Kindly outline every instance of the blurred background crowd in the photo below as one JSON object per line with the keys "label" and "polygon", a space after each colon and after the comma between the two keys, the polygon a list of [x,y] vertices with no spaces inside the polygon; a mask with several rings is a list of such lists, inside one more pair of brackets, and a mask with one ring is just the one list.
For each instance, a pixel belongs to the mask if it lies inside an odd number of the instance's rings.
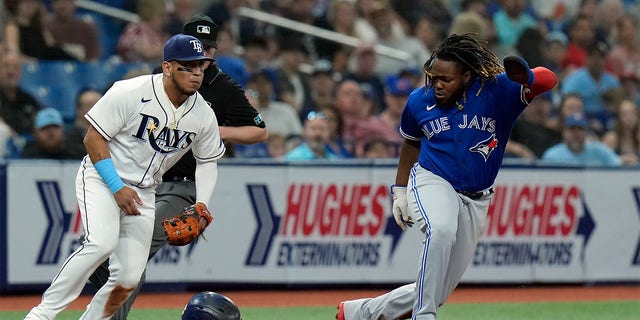
{"label": "blurred background crowd", "polygon": [[[582,165],[640,165],[640,0],[219,0],[112,0],[90,1],[56,0],[4,0],[0,14],[3,29],[0,38],[0,158],[81,159],[85,154],[82,140],[88,124],[82,117],[114,81],[148,73],[162,62],[162,46],[171,35],[181,32],[182,24],[197,12],[207,14],[218,25],[216,63],[245,89],[246,96],[265,120],[270,135],[266,143],[253,145],[228,145],[227,157],[302,160],[321,158],[394,158],[402,138],[398,131],[401,113],[410,92],[424,84],[423,65],[442,38],[453,33],[475,33],[501,58],[512,53],[524,57],[532,67],[545,66],[557,73],[561,83],[551,92],[535,99],[519,119],[507,144],[508,157],[532,161]],[[319,36],[318,29],[331,31],[357,42],[335,41]],[[243,6],[269,14],[270,19],[257,19],[242,13]],[[293,28],[278,25],[276,17],[295,22]]]}

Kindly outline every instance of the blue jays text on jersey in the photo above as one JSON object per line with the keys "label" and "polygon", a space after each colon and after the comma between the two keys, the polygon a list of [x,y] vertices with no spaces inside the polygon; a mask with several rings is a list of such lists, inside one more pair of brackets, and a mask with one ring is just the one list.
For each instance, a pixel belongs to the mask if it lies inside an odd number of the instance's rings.
{"label": "blue jays text on jersey", "polygon": [[508,79],[504,73],[495,79],[482,83],[477,77],[466,91],[466,101],[459,108],[443,106],[437,103],[433,90],[428,87],[421,87],[413,91],[403,112],[400,129],[403,136],[408,139],[421,142],[420,153],[418,161],[421,166],[449,181],[456,190],[475,192],[486,189],[493,184],[502,161],[506,144],[515,121],[527,105],[521,85]]}

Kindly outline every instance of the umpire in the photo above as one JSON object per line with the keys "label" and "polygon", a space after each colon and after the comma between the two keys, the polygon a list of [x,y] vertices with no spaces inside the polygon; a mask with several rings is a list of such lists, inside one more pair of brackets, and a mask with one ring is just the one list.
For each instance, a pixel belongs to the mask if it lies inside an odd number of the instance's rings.
{"label": "umpire", "polygon": [[[228,75],[220,71],[214,60],[204,72],[204,80],[199,92],[205,100],[209,102],[214,111],[217,118],[221,137],[225,142],[245,144],[259,143],[265,141],[268,135],[265,125],[256,109],[251,106],[241,86]],[[149,256],[149,260],[168,242],[161,223],[163,219],[176,215],[195,202],[195,172],[196,162],[190,151],[164,174],[162,183],[157,187],[156,194],[155,226]],[[197,14],[183,25],[183,34],[191,35],[200,39],[203,44],[207,57],[213,57],[217,48],[217,26],[209,16]],[[108,261],[104,261],[92,275],[89,280],[97,288],[102,287],[109,279]],[[140,284],[124,304],[111,319],[120,320],[125,320],[136,297],[145,279],[145,274],[143,274]],[[154,71],[160,72],[158,68]]]}

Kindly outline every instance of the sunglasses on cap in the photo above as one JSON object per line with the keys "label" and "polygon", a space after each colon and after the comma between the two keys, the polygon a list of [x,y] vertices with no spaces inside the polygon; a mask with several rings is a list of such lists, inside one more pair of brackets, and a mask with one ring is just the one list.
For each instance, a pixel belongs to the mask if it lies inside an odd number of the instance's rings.
{"label": "sunglasses on cap", "polygon": [[307,120],[313,120],[319,118],[325,120],[327,119],[326,115],[324,113],[315,111],[310,111],[307,115]]}

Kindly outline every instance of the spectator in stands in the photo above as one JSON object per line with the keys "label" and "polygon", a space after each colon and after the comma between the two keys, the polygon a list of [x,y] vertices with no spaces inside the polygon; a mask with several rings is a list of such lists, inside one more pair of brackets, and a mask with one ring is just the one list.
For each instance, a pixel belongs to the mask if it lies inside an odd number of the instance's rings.
{"label": "spectator in stands", "polygon": [[[406,18],[409,23],[414,23],[419,18],[423,16],[427,17],[433,21],[437,25],[439,30],[446,30],[453,20],[450,8],[451,4],[451,0],[427,0],[423,1],[403,0],[407,5],[404,5],[413,13]],[[421,6],[416,10],[412,10],[411,8],[417,5]],[[397,4],[393,4],[393,0],[392,5],[394,9],[399,9]],[[403,18],[407,10],[401,10],[397,12],[402,12]],[[444,33],[442,37],[445,37]]]}
{"label": "spectator in stands", "polygon": [[584,66],[586,62],[588,49],[590,48],[595,41],[595,27],[591,19],[587,16],[579,15],[574,19],[569,28],[568,37],[569,35],[569,42],[567,46],[567,53],[564,60],[563,59],[562,67],[569,73],[576,69]]}
{"label": "spectator in stands", "polygon": [[386,139],[379,137],[375,137],[377,138],[373,138],[366,143],[364,147],[364,158],[371,159],[391,158],[395,157],[395,149]]}
{"label": "spectator in stands", "polygon": [[237,14],[238,8],[245,6],[255,9],[259,9],[257,1],[239,0],[222,0],[220,1],[206,1],[206,3],[213,2],[207,9],[205,14],[209,16],[221,29],[225,29],[231,32],[234,39],[238,40],[240,44],[244,44],[246,40],[250,39],[257,36],[264,36],[265,29],[269,29],[269,28],[255,22],[255,20],[241,17]]}
{"label": "spectator in stands", "polygon": [[519,118],[517,119],[506,147],[505,152],[510,155],[519,158],[532,160],[539,159],[548,148],[561,142],[562,138],[561,131],[554,127],[551,122],[551,115],[553,111],[553,107],[549,94],[544,94],[536,97],[525,109]]}
{"label": "spectator in stands", "polygon": [[640,75],[629,72],[631,73],[626,73],[622,75],[620,80],[625,97],[630,100],[635,102],[636,104],[640,105]]}
{"label": "spectator in stands", "polygon": [[345,80],[338,84],[334,100],[334,104],[344,118],[344,143],[354,146],[354,155],[362,158],[364,145],[371,137],[384,136],[387,130],[379,118],[370,114],[365,101],[365,97],[362,88],[354,80]]}
{"label": "spectator in stands", "polygon": [[282,101],[290,105],[294,109],[296,113],[299,113],[303,106],[309,103],[310,99],[309,80],[307,74],[302,73],[300,69],[302,64],[306,62],[309,56],[309,53],[303,43],[296,39],[285,40],[280,43],[280,55],[279,66],[274,68],[276,79],[276,86],[275,90],[277,95],[277,99]]}
{"label": "spectator in stands", "polygon": [[[25,142],[23,138],[18,135],[10,126],[5,123],[1,116],[0,118],[0,160],[4,159],[13,158],[17,158],[20,152],[19,149],[23,146]],[[2,105],[0,100],[0,110],[2,109]],[[0,57],[3,55],[0,53]]]}
{"label": "spectator in stands", "polygon": [[442,36],[443,32],[439,30],[437,25],[428,18],[426,17],[421,17],[416,23],[413,27],[411,34],[423,44],[427,50],[427,54],[430,55],[430,53],[434,51],[438,43],[442,40]]}
{"label": "spectator in stands", "polygon": [[[284,40],[300,42],[305,45],[309,56],[314,59],[322,58],[327,59],[340,47],[335,42],[321,38],[314,37],[313,34],[302,33],[294,30],[279,27],[275,29],[277,40],[280,42]],[[290,2],[284,13],[284,17],[297,22],[325,29],[332,29],[328,23],[325,16],[321,15],[316,15],[315,11],[318,0],[297,0]]]}
{"label": "spectator in stands", "polygon": [[526,0],[504,0],[499,2],[500,8],[497,12],[493,14],[492,19],[494,25],[497,32],[498,47],[502,55],[513,53],[516,44],[523,31],[528,28],[535,27],[536,23],[537,23],[534,17],[530,15],[525,11],[527,4]]}
{"label": "spectator in stands", "polygon": [[124,62],[143,62],[160,63],[162,59],[164,43],[168,40],[169,34],[165,32],[164,27],[167,17],[164,1],[148,0],[138,0],[137,5],[137,12],[140,17],[140,21],[129,23],[125,28],[118,41],[117,48],[118,53]]}
{"label": "spectator in stands", "polygon": [[[11,158],[11,153],[10,142],[13,138],[17,136],[17,135],[0,117],[0,161],[7,158]],[[0,104],[0,108],[2,107]]]}
{"label": "spectator in stands", "polygon": [[170,35],[174,35],[182,32],[182,28],[185,23],[193,16],[198,13],[198,0],[173,0],[173,9],[167,17],[167,21],[165,27],[165,31]]}
{"label": "spectator in stands", "polygon": [[217,64],[220,68],[222,70],[237,82],[243,86],[246,84],[247,78],[250,73],[247,72],[245,68],[245,64],[242,58],[235,54],[235,41],[230,30],[224,29],[218,29],[217,38],[218,49],[216,51],[216,58]]}
{"label": "spectator in stands", "polygon": [[381,74],[377,72],[378,60],[379,56],[375,52],[373,47],[369,45],[363,45],[356,50],[353,63],[352,71],[344,75],[343,79],[355,80],[365,91],[372,95],[372,99],[374,104],[374,108],[373,113],[377,114],[379,112],[385,109],[386,105],[384,101],[384,85],[381,79]]}
{"label": "spectator in stands", "polygon": [[580,2],[584,2],[586,1],[570,0],[572,1],[562,0],[531,0],[530,2],[532,7],[537,14],[540,20],[545,23],[545,28],[550,31],[561,31],[566,27],[566,23],[575,16],[576,16],[579,8]]}
{"label": "spectator in stands", "polygon": [[295,161],[321,159],[332,159],[339,158],[327,146],[329,135],[329,131],[328,122],[326,117],[322,112],[311,111],[307,116],[304,123],[303,138],[302,143],[292,150],[286,153],[284,157],[285,160]]}
{"label": "spectator in stands", "polygon": [[349,72],[350,63],[352,55],[355,51],[355,48],[345,45],[343,45],[334,55],[330,61],[331,61],[334,72],[338,79],[342,79],[345,74]]}
{"label": "spectator in stands", "polygon": [[606,145],[598,141],[588,139],[589,124],[586,116],[583,112],[570,115],[566,118],[563,133],[563,142],[551,147],[542,155],[542,161],[546,163],[588,166],[619,166],[621,161],[618,155]]}
{"label": "spectator in stands", "polygon": [[478,34],[478,38],[487,42],[490,44],[494,42],[495,34],[491,21],[482,17],[480,14],[472,11],[468,11],[460,14],[455,17],[452,24],[448,30],[448,34],[464,34],[471,33]]}
{"label": "spectator in stands", "polygon": [[269,44],[266,38],[260,37],[256,37],[248,40],[243,46],[244,50],[242,57],[244,61],[244,70],[246,74],[253,74],[253,73],[268,67],[271,60]]}
{"label": "spectator in stands", "polygon": [[362,17],[358,15],[354,1],[348,0],[335,0],[330,2],[326,17],[327,21],[332,28],[332,30],[345,35],[358,38],[359,40],[370,43],[375,42],[377,35],[375,29]]}
{"label": "spectator in stands", "polygon": [[[326,15],[326,19],[328,26],[331,30],[347,36],[354,37],[366,43],[374,43],[377,38],[376,32],[370,24],[363,18],[358,16],[354,1],[348,0],[335,0],[330,2]],[[340,48],[339,44],[333,42],[328,48],[320,48],[319,57],[326,59],[331,59]]]}
{"label": "spectator in stands", "polygon": [[640,26],[639,18],[628,14],[616,21],[616,31],[617,39],[611,50],[608,54],[606,60],[607,70],[609,70],[621,80],[624,75],[633,74],[640,78],[640,31],[638,30]]}
{"label": "spectator in stands", "polygon": [[401,135],[399,131],[400,122],[403,110],[409,96],[415,87],[410,79],[397,75],[387,76],[385,91],[385,99],[387,108],[377,116],[383,126],[384,131],[382,137],[393,150],[392,155],[397,156],[399,155],[399,147],[404,138]]}
{"label": "spectator in stands", "polygon": [[378,55],[377,59],[376,72],[383,76],[395,74],[403,68],[408,67],[416,67],[420,66],[429,58],[428,51],[421,41],[414,37],[406,34],[398,35],[393,31],[393,23],[397,20],[396,15],[390,7],[381,4],[371,12],[371,23],[378,35],[377,44],[383,45],[403,51],[411,55],[408,60],[400,60],[381,55]]}
{"label": "spectator in stands", "polygon": [[606,132],[603,137],[602,141],[619,155],[624,165],[636,165],[640,164],[640,109],[637,104],[630,100],[625,100],[619,105],[617,118],[613,129]]}
{"label": "spectator in stands", "polygon": [[614,43],[613,38],[615,37],[616,25],[622,18],[624,14],[624,6],[621,0],[599,0],[595,21],[596,25],[597,39],[605,42],[610,45]]}
{"label": "spectator in stands", "polygon": [[523,30],[515,45],[515,49],[518,55],[524,58],[531,67],[542,66],[545,64],[543,51],[544,45],[544,38],[542,32],[537,28],[531,27]]}
{"label": "spectator in stands", "polygon": [[579,6],[577,13],[576,12],[575,17],[582,16],[586,18],[595,21],[596,19],[598,8],[598,4],[599,0],[581,0]]}
{"label": "spectator in stands", "polygon": [[590,117],[595,118],[607,111],[604,104],[603,97],[608,91],[622,88],[619,80],[612,74],[605,70],[605,58],[608,53],[608,46],[603,42],[598,42],[593,44],[589,47],[587,59],[584,67],[578,69],[566,77],[561,87],[561,91],[563,95],[570,93],[577,93],[583,98],[584,106],[584,110]]}
{"label": "spectator in stands", "polygon": [[47,12],[43,2],[40,0],[22,0],[20,1],[4,1],[10,16],[4,28],[4,34],[8,49],[13,52],[19,53],[23,59],[30,60],[36,59],[47,60],[73,60],[74,58],[56,45],[54,38],[46,25],[45,17]]}
{"label": "spectator in stands", "polygon": [[64,124],[61,113],[57,110],[52,108],[45,108],[37,113],[34,123],[34,140],[28,142],[21,153],[21,158],[40,158],[64,160],[65,159],[80,159],[86,155],[87,151],[67,148],[64,137]]}
{"label": "spectator in stands", "polygon": [[414,88],[416,88],[424,85],[425,81],[425,75],[423,71],[419,68],[404,68],[406,69],[402,69],[398,74],[398,77],[402,77],[410,80]]}
{"label": "spectator in stands", "polygon": [[286,139],[284,136],[277,134],[270,134],[267,139],[266,144],[267,151],[269,156],[274,159],[284,159],[286,152]]}
{"label": "spectator in stands", "polygon": [[344,121],[341,112],[333,105],[325,105],[327,106],[319,107],[317,111],[323,113],[327,120],[329,130],[327,142],[327,146],[333,154],[337,155],[340,158],[354,158],[354,145],[349,143],[344,140]]}
{"label": "spectator in stands", "polygon": [[[570,93],[562,96],[558,107],[554,115],[550,120],[551,127],[561,132],[564,128],[564,123],[567,117],[572,114],[577,113],[584,113],[584,105],[583,98],[578,94],[574,93]],[[597,131],[602,129],[602,125],[597,120],[589,119],[590,134],[593,135],[593,132]]]}
{"label": "spectator in stands", "polygon": [[246,93],[251,103],[262,116],[263,121],[269,124],[269,134],[279,134],[285,137],[292,135],[300,135],[302,132],[302,125],[298,116],[291,106],[283,102],[274,100],[272,75],[266,70],[262,70],[251,75],[248,80],[246,87]]}
{"label": "spectator in stands", "polygon": [[567,74],[567,70],[564,68],[562,63],[567,55],[567,51],[568,39],[566,35],[560,31],[553,31],[546,34],[544,40],[542,52],[543,54],[543,65],[553,71],[557,76],[561,84],[563,82]]}
{"label": "spectator in stands", "polygon": [[336,78],[330,62],[321,58],[314,63],[314,68],[309,79],[310,101],[304,106],[299,114],[302,118],[311,111],[317,110],[327,106],[332,106],[334,93],[337,83],[335,79]]}
{"label": "spectator in stands", "polygon": [[40,105],[35,98],[20,88],[19,84],[22,74],[22,66],[19,54],[15,52],[8,52],[2,56],[0,72],[0,104],[3,108],[0,108],[0,118],[16,132],[21,135],[31,135],[33,131],[33,122],[36,114],[40,108]]}
{"label": "spectator in stands", "polygon": [[65,140],[69,149],[73,149],[73,152],[78,153],[86,153],[86,150],[83,141],[90,124],[84,116],[95,103],[101,98],[103,94],[95,89],[86,88],[79,91],[76,97],[76,106],[75,119],[73,125],[65,132]]}
{"label": "spectator in stands", "polygon": [[75,16],[76,10],[76,6],[73,0],[51,0],[51,7],[53,14],[52,18],[46,24],[47,28],[51,33],[56,43],[61,46],[63,50],[78,60],[83,61],[95,62],[100,58],[101,54],[100,40],[98,31],[96,27],[93,23],[89,23]]}
{"label": "spectator in stands", "polygon": [[489,13],[488,9],[488,5],[489,1],[485,0],[462,0],[461,7],[462,11],[459,15],[474,13],[480,16],[484,22],[483,31],[478,33],[482,39],[488,42],[488,46],[493,48],[498,40],[496,31],[493,22],[492,17]]}

